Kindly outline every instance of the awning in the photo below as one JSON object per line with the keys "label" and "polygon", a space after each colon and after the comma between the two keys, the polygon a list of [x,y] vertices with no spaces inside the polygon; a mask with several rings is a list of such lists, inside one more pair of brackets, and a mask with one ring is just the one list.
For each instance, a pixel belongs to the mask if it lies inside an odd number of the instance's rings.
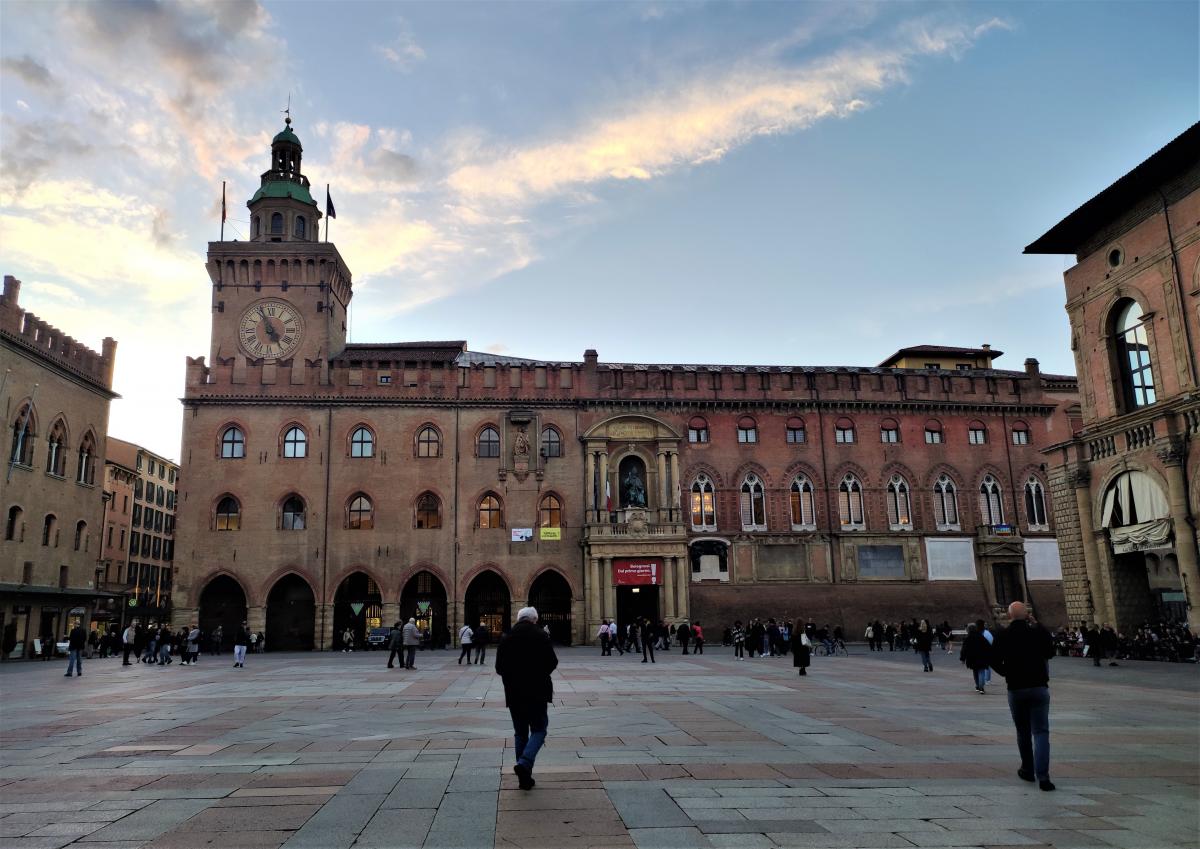
{"label": "awning", "polygon": [[1172,524],[1170,518],[1164,518],[1132,525],[1109,529],[1110,539],[1114,553],[1121,554],[1172,547]]}

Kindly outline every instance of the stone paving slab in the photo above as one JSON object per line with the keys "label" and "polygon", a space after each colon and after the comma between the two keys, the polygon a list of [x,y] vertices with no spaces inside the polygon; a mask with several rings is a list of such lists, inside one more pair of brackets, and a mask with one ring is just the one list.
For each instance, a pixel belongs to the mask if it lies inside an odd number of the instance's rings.
{"label": "stone paving slab", "polygon": [[1173,849],[1200,846],[1200,670],[1190,666],[1134,664],[1098,669],[1071,659],[1052,661],[1052,771],[1060,790],[1050,795],[1018,780],[1011,722],[1002,689],[981,696],[952,657],[935,657],[936,672],[923,675],[911,653],[855,653],[850,658],[816,659],[808,677],[797,679],[788,659],[734,662],[728,649],[710,646],[702,658],[664,652],[653,667],[587,649],[561,650],[548,741],[538,760],[536,790],[521,792],[512,773],[511,731],[499,680],[489,668],[457,666],[451,653],[422,653],[417,673],[388,672],[382,654],[253,656],[236,675],[220,657],[161,676],[158,670],[93,660],[87,679],[65,679],[46,664],[0,664],[0,849],[75,846],[91,849],[297,849],[404,849],[458,847],[521,849],[623,849],[647,847],[866,849],[1017,846],[1052,849]]}

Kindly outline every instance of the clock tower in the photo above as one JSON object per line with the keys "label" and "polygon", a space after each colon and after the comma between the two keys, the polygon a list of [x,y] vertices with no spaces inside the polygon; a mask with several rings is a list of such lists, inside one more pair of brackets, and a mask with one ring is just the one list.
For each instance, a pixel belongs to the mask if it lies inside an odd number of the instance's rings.
{"label": "clock tower", "polygon": [[250,215],[250,240],[209,242],[207,267],[212,283],[212,308],[211,363],[244,367],[249,364],[291,365],[298,374],[308,365],[325,365],[345,347],[347,309],[352,295],[351,274],[334,244],[318,241],[321,213],[311,194],[309,179],[301,172],[302,146],[287,117],[284,129],[271,140],[271,168],[261,175],[261,185],[247,204]]}

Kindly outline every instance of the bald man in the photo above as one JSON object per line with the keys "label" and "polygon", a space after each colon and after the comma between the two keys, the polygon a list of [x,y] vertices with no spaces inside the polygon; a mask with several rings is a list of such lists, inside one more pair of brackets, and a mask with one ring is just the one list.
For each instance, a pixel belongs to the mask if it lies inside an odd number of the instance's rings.
{"label": "bald man", "polygon": [[1049,709],[1048,662],[1054,655],[1053,641],[1049,633],[1030,616],[1028,609],[1022,602],[1013,602],[1007,610],[1011,625],[996,635],[992,653],[991,667],[1006,679],[1010,712],[1014,722],[1021,761],[1017,776],[1026,781],[1037,781],[1042,791],[1053,791],[1056,787],[1050,780]]}

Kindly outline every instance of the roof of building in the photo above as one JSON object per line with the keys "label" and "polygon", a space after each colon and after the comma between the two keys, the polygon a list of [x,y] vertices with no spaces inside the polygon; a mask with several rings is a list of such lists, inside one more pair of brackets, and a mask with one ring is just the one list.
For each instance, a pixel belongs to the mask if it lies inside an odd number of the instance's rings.
{"label": "roof of building", "polygon": [[1003,355],[1002,351],[989,348],[975,348],[935,345],[920,345],[902,348],[880,363],[880,367],[888,367],[892,363],[907,356],[931,355],[958,356],[976,358],[986,357],[993,360]]}
{"label": "roof of building", "polygon": [[1200,157],[1200,122],[1197,122],[1108,187],[1089,200],[1024,249],[1024,254],[1074,254],[1077,248],[1094,233],[1142,199],[1156,186],[1195,165]]}
{"label": "roof of building", "polygon": [[308,188],[300,183],[289,180],[273,180],[265,183],[259,188],[249,202],[251,204],[262,198],[292,198],[311,205],[316,206]]}
{"label": "roof of building", "polygon": [[288,142],[296,145],[302,147],[301,143],[289,124],[273,138],[272,143],[283,142]]}
{"label": "roof of building", "polygon": [[393,361],[453,362],[466,350],[466,340],[428,341],[383,343],[349,343],[341,353],[334,357],[335,361],[358,361],[362,360]]}

